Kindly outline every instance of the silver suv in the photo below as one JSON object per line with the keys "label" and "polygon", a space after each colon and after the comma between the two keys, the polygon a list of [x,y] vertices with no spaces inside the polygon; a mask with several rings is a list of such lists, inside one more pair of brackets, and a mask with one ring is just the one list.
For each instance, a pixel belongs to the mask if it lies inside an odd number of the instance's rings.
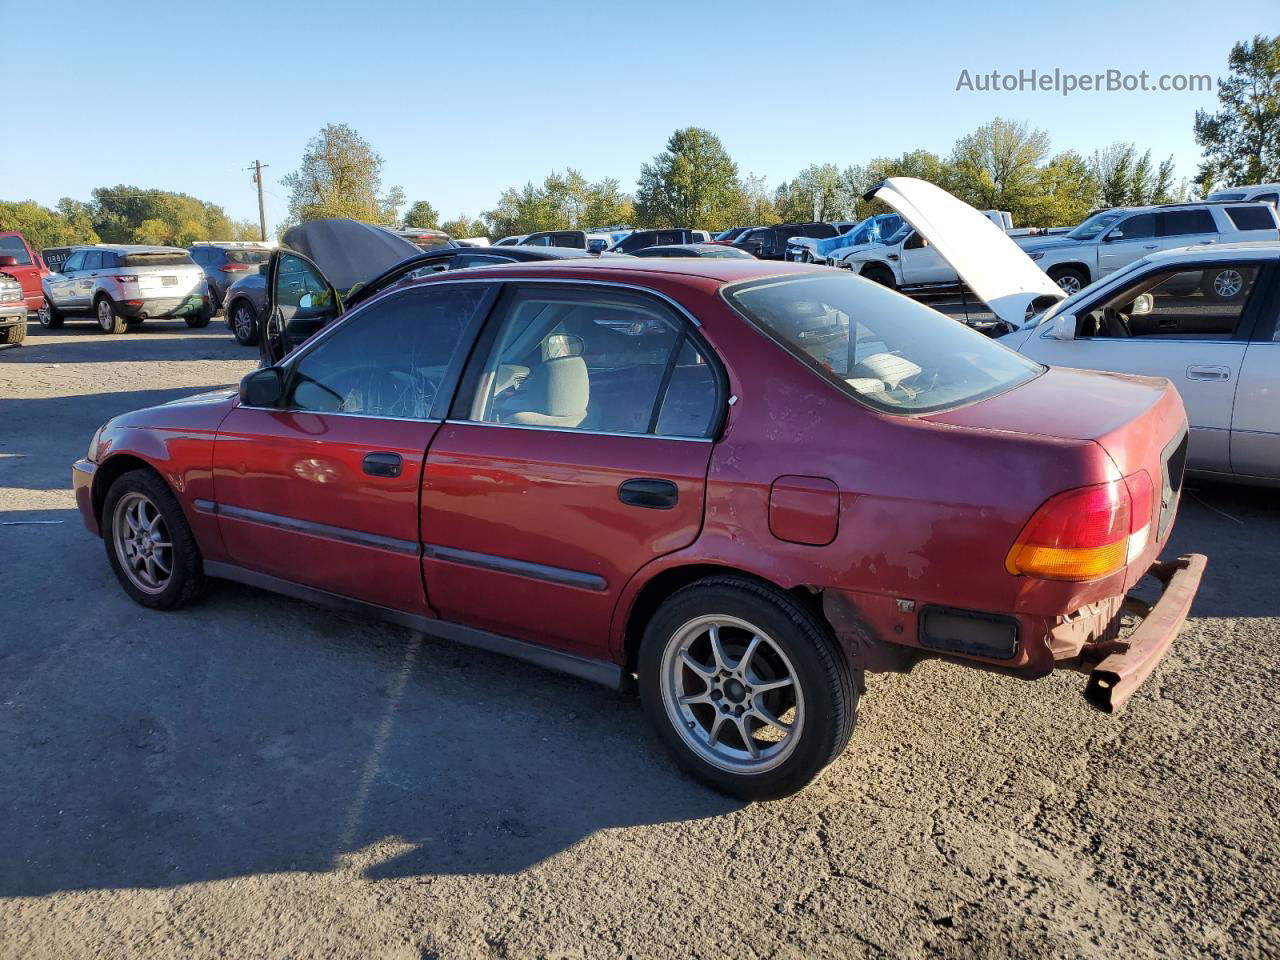
{"label": "silver suv", "polygon": [[132,245],[97,245],[74,248],[59,272],[42,278],[42,287],[50,309],[40,320],[46,327],[57,328],[69,317],[95,318],[104,333],[121,333],[147,319],[182,317],[191,328],[206,327],[212,315],[207,284],[203,270],[192,259],[187,250],[169,247]]}

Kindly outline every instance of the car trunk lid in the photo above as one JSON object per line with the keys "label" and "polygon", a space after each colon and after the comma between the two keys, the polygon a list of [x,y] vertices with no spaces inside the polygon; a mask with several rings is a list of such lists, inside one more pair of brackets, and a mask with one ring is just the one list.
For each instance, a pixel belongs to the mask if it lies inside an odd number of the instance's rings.
{"label": "car trunk lid", "polygon": [[1041,299],[1057,301],[1063,298],[1063,292],[1019,247],[1010,237],[987,216],[933,184],[914,178],[894,176],[867,191],[865,199],[880,199],[902,215],[915,229],[932,243],[975,294],[983,300],[998,317],[1014,329],[1022,327],[1031,303]]}

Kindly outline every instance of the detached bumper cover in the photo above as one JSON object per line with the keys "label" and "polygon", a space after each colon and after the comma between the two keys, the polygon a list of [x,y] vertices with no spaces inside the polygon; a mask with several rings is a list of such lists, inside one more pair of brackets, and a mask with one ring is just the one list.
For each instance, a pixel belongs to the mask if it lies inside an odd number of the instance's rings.
{"label": "detached bumper cover", "polygon": [[1186,554],[1174,561],[1156,562],[1147,572],[1165,584],[1159,600],[1148,606],[1132,599],[1126,600],[1126,608],[1145,614],[1143,621],[1128,638],[1101,644],[1093,651],[1086,649],[1084,658],[1102,657],[1091,670],[1084,696],[1091,705],[1107,713],[1114,713],[1122,708],[1167,652],[1187,615],[1199,586],[1206,564],[1206,557],[1201,554]]}

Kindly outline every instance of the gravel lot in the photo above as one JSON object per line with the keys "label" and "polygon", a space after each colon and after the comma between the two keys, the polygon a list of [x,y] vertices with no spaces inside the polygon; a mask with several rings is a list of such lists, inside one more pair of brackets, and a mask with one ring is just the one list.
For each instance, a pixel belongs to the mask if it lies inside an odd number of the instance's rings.
{"label": "gravel lot", "polygon": [[26,347],[0,351],[0,524],[0,553],[0,957],[638,957],[1075,956],[1280,956],[1280,687],[1277,493],[1191,483],[1172,546],[1212,558],[1192,619],[1159,670],[1119,718],[1086,709],[1081,675],[1063,674],[1032,684],[931,662],[907,676],[871,677],[851,747],[817,784],[790,801],[743,807],[683,778],[645,727],[638,704],[604,690],[482,653],[225,583],[198,606],[175,614],[149,613],[126,599],[72,506],[68,468],[107,416],[237,380],[256,360],[215,321],[205,332],[149,321],[138,334],[105,337],[83,322],[45,333],[33,324]]}

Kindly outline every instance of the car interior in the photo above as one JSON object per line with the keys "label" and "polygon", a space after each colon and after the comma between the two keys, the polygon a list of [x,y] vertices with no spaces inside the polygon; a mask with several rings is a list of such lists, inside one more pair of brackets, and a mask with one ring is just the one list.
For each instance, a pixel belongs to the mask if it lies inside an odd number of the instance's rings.
{"label": "car interior", "polygon": [[1151,275],[1080,315],[1076,334],[1078,338],[1227,339],[1233,335],[1243,313],[1258,273],[1256,267],[1239,264],[1220,264],[1209,270],[1162,272]]}

